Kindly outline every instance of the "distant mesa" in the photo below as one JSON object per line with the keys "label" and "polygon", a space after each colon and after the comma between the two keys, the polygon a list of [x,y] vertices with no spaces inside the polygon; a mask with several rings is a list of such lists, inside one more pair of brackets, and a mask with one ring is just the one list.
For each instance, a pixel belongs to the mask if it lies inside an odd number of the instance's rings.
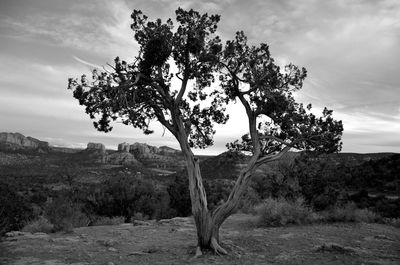
{"label": "distant mesa", "polygon": [[39,140],[29,136],[27,137],[19,133],[15,133],[1,132],[0,135],[0,147],[1,149],[10,150],[36,150],[42,152],[48,152],[49,150],[49,146],[48,142],[42,141]]}
{"label": "distant mesa", "polygon": [[86,150],[91,151],[95,151],[106,154],[106,150],[104,144],[100,143],[95,143],[89,142],[87,145],[87,146]]}
{"label": "distant mesa", "polygon": [[149,167],[166,169],[173,167],[181,167],[183,164],[181,157],[180,159],[181,152],[172,148],[165,146],[160,148],[143,143],[136,143],[132,144],[125,142],[118,144],[117,151],[106,150],[104,145],[101,143],[95,143],[91,142],[83,152],[89,157],[91,161],[98,163],[103,163],[117,165],[136,165],[143,164]]}
{"label": "distant mesa", "polygon": [[145,157],[151,154],[155,154],[159,153],[159,151],[157,147],[152,146],[145,144],[139,143],[135,143],[131,145],[130,146],[130,152],[133,152],[135,155]]}
{"label": "distant mesa", "polygon": [[125,142],[124,143],[120,143],[118,146],[118,151],[123,152],[128,152],[129,154],[130,148],[130,144]]}

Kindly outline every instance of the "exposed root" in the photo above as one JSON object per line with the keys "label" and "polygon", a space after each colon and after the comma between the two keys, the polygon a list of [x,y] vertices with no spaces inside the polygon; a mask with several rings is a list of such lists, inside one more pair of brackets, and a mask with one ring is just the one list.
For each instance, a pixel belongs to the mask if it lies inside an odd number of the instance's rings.
{"label": "exposed root", "polygon": [[202,256],[203,254],[200,246],[197,246],[196,249],[195,255],[189,260],[193,260],[198,258]]}
{"label": "exposed root", "polygon": [[211,240],[211,248],[214,250],[215,254],[222,255],[226,255],[229,253],[223,248],[222,248],[214,237],[212,237]]}

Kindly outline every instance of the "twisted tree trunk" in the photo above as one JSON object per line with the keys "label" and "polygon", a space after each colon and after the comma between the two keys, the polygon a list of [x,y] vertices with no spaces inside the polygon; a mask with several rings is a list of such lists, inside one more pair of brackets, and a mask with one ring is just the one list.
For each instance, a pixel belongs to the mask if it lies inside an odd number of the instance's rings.
{"label": "twisted tree trunk", "polygon": [[[220,246],[219,230],[224,221],[231,215],[236,212],[241,199],[248,185],[251,176],[257,165],[259,154],[259,148],[255,153],[250,160],[246,167],[240,174],[226,202],[212,212],[208,211],[207,198],[203,183],[198,159],[194,157],[194,155],[188,143],[188,137],[184,124],[181,119],[175,119],[175,129],[174,134],[179,143],[185,159],[189,182],[189,186],[193,217],[196,225],[198,242],[197,247],[196,256],[201,255],[201,250],[210,249],[219,254],[227,254],[227,251]],[[255,127],[255,118],[254,122],[250,122],[251,126]]]}
{"label": "twisted tree trunk", "polygon": [[211,213],[207,206],[207,198],[203,183],[198,159],[194,157],[189,148],[182,148],[186,162],[186,166],[189,180],[189,186],[193,216],[197,231],[198,244],[197,255],[201,255],[201,250],[210,249],[219,254],[227,254],[227,251],[220,246],[219,230],[224,221],[237,210],[241,198],[247,186],[253,167],[246,168],[240,175],[227,201]]}

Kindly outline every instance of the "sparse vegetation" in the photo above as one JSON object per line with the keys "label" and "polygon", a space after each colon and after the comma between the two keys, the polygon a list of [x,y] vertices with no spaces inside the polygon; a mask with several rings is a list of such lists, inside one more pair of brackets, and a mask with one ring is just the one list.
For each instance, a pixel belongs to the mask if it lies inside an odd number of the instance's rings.
{"label": "sparse vegetation", "polygon": [[26,222],[33,218],[33,211],[29,203],[25,198],[18,194],[15,188],[8,184],[4,183],[0,181],[0,236],[9,231],[13,230],[17,230],[21,229]]}
{"label": "sparse vegetation", "polygon": [[316,221],[318,218],[317,214],[312,211],[308,206],[306,206],[303,199],[299,198],[294,201],[287,200],[283,198],[276,199],[270,198],[266,198],[264,202],[257,206],[255,210],[259,218],[257,222],[258,226],[281,226],[291,224],[308,224]]}
{"label": "sparse vegetation", "polygon": [[[305,204],[304,200],[301,197],[294,201],[289,200],[282,198],[275,199],[273,198],[267,198],[264,202],[255,207],[254,211],[258,218],[257,225],[262,227],[265,226],[283,226],[291,224],[298,224],[296,225],[315,223],[346,222],[359,222],[370,223],[383,222],[384,219],[378,214],[368,209],[360,209],[353,203],[349,203],[343,206],[334,206],[329,209],[317,212]],[[395,225],[396,221],[392,223]]]}
{"label": "sparse vegetation", "polygon": [[44,208],[45,216],[54,226],[54,231],[72,232],[73,228],[76,227],[87,226],[90,222],[90,221],[87,215],[83,213],[81,207],[77,204],[65,197],[60,196],[53,198],[49,199]]}
{"label": "sparse vegetation", "polygon": [[327,222],[359,222],[372,223],[382,221],[382,217],[378,214],[371,211],[367,209],[360,209],[353,203],[349,203],[340,207],[336,206],[329,210],[324,211],[321,213],[322,219]]}
{"label": "sparse vegetation", "polygon": [[91,223],[92,226],[109,225],[117,225],[125,223],[125,217],[121,216],[109,217],[105,216],[101,216],[96,219],[96,220]]}
{"label": "sparse vegetation", "polygon": [[22,231],[26,232],[35,233],[37,232],[50,233],[55,231],[54,226],[53,224],[48,221],[45,217],[41,216],[39,218],[31,221],[26,224],[22,229]]}

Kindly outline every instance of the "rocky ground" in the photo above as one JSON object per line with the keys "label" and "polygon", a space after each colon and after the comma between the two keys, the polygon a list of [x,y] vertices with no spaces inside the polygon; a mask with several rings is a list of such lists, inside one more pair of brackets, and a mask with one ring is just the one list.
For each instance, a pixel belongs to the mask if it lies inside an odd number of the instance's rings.
{"label": "rocky ground", "polygon": [[102,226],[78,228],[69,234],[58,233],[54,234],[47,234],[39,233],[33,234],[17,232],[9,234],[0,244],[0,264],[30,265],[49,264],[72,264],[76,265],[93,264],[115,265],[124,264],[361,264],[370,265],[374,264],[389,265],[400,264],[400,229],[391,226],[378,224],[327,224],[304,226],[294,226],[274,228],[257,228],[252,225],[254,217],[243,214],[236,214],[225,223],[221,231],[221,238],[224,246],[230,253],[226,256],[217,256],[212,253],[207,253],[198,259],[191,259],[194,255],[196,242],[195,231],[192,220],[184,218],[178,218],[156,222],[146,222],[135,225],[125,224],[114,226]]}

